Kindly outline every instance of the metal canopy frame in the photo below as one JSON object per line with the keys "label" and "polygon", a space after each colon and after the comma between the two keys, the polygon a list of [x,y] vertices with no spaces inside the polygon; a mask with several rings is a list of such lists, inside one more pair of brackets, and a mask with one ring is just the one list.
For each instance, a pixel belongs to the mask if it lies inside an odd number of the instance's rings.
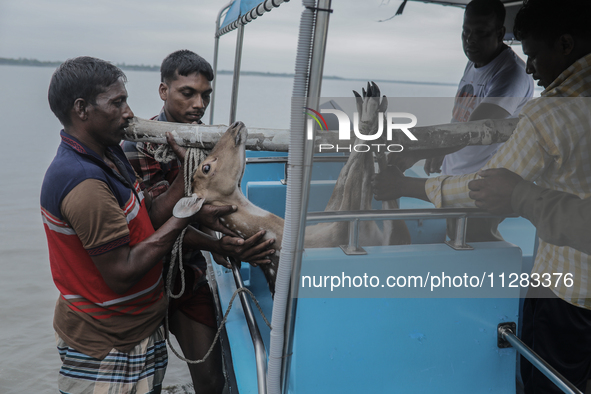
{"label": "metal canopy frame", "polygon": [[[219,10],[216,20],[213,67],[214,75],[218,74],[217,73],[219,46],[219,37],[233,30],[238,29],[233,76],[231,103],[229,125],[235,122],[238,97],[238,91],[244,32],[244,26],[248,23],[267,12],[290,0],[265,0],[230,24],[220,30],[221,19],[235,2],[237,0],[232,0]],[[241,302],[245,313],[245,319],[247,322],[255,350],[258,392],[260,394],[267,394],[267,385],[266,381],[267,369],[266,351],[252,310],[244,293],[240,293]],[[232,269],[237,288],[244,287],[238,268],[237,262],[232,262]],[[214,79],[212,86],[212,93],[209,124],[213,125],[216,85],[216,79]]]}
{"label": "metal canopy frame", "polygon": [[[214,75],[217,74],[219,43],[219,37],[234,30],[238,30],[234,64],[230,113],[229,124],[235,123],[236,117],[236,113],[241,62],[244,32],[244,26],[259,17],[284,3],[291,1],[289,0],[267,0],[263,1],[249,11],[242,15],[233,22],[220,29],[221,19],[230,8],[234,4],[236,0],[232,0],[221,9],[218,13],[216,21],[213,66]],[[213,125],[214,110],[215,104],[216,80],[214,79],[212,86],[212,95],[210,107],[210,115],[209,124]]]}

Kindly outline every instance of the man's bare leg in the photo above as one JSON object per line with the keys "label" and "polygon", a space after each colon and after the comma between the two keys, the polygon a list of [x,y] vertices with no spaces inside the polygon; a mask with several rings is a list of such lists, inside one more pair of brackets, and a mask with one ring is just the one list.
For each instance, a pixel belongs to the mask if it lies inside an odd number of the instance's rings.
{"label": "man's bare leg", "polygon": [[[177,311],[170,320],[170,330],[175,336],[180,346],[185,357],[191,360],[198,360],[204,357],[212,343],[217,330],[188,318],[184,313]],[[221,348],[219,340],[212,352],[204,363],[196,364],[188,364],[194,387],[196,394],[217,394],[222,392],[225,383],[222,363]]]}

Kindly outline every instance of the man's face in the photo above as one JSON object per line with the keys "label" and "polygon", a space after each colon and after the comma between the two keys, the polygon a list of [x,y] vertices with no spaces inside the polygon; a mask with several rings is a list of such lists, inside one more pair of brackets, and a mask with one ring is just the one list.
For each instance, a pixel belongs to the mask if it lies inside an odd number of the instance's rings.
{"label": "man's face", "polygon": [[567,61],[566,55],[559,38],[551,45],[542,40],[529,37],[522,40],[522,48],[525,55],[527,55],[526,72],[533,75],[534,80],[538,80],[538,85],[547,88],[563,71],[567,69],[569,65]]}
{"label": "man's face", "polygon": [[96,98],[96,104],[88,103],[88,130],[95,140],[104,146],[111,146],[119,144],[123,137],[125,129],[134,115],[127,102],[128,95],[123,81],[120,79],[107,88],[105,92],[99,94]]}
{"label": "man's face", "polygon": [[164,103],[164,109],[168,122],[189,123],[196,123],[200,121],[209,103],[212,90],[211,83],[200,73],[193,73],[187,76],[183,76],[176,74],[176,79],[167,83],[161,83],[159,89],[160,96]]}
{"label": "man's face", "polygon": [[495,58],[502,44],[502,40],[504,33],[504,28],[497,28],[495,25],[495,19],[494,15],[486,16],[477,16],[470,13],[465,13],[462,30],[462,43],[464,52],[469,60],[475,63],[476,67],[481,67],[487,64]]}

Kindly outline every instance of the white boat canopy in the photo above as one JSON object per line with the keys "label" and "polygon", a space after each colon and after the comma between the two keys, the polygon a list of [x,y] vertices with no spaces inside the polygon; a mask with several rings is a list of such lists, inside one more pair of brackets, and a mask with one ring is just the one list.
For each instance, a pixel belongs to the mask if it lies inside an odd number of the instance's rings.
{"label": "white boat canopy", "polygon": [[268,0],[264,1],[256,0],[234,0],[229,7],[225,15],[224,21],[216,31],[216,38],[231,31],[237,29],[241,25],[248,23],[267,12],[269,12],[274,8],[279,7],[282,3],[290,1],[288,0]]}
{"label": "white boat canopy", "polygon": [[[506,10],[505,24],[506,32],[504,39],[507,41],[511,41],[515,40],[513,33],[513,22],[518,11],[523,4],[523,1],[507,0],[501,0],[505,6]],[[412,0],[410,1],[432,4],[436,4],[460,7],[464,8],[471,0]],[[395,15],[401,15],[408,0],[404,0]]]}

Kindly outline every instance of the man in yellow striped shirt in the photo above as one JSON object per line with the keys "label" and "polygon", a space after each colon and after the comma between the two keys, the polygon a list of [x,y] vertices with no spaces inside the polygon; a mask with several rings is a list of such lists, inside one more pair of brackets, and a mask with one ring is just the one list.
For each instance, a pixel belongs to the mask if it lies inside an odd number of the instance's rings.
{"label": "man in yellow striped shirt", "polygon": [[[512,136],[483,168],[506,168],[541,186],[574,194],[582,198],[591,198],[591,24],[587,19],[591,12],[591,2],[583,0],[528,0],[517,15],[514,30],[516,37],[522,41],[523,51],[528,57],[526,69],[545,89],[540,98],[531,101],[523,108],[518,125]],[[538,286],[536,298],[527,298],[524,308],[523,339],[542,357],[584,392],[591,373],[591,256],[571,247],[554,245],[540,240],[532,274],[549,276],[554,279],[559,275],[571,274],[574,281],[551,281],[550,286]],[[437,207],[475,207],[474,201],[469,197],[468,182],[480,178],[476,173],[458,176],[443,176],[427,179],[405,177],[394,167],[388,172],[379,174],[374,181],[374,191],[377,199],[389,199],[403,196],[419,198],[430,201]],[[561,390],[525,361],[522,371],[526,393],[553,393]]]}

